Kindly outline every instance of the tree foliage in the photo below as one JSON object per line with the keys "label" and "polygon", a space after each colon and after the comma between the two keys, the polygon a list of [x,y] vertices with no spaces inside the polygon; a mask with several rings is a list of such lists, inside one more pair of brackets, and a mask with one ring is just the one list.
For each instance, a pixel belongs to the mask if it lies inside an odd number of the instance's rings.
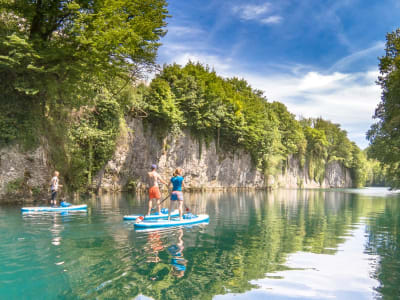
{"label": "tree foliage", "polygon": [[94,93],[105,86],[115,93],[120,88],[117,83],[123,83],[139,75],[141,71],[154,65],[157,50],[160,44],[158,39],[165,34],[164,28],[166,15],[165,0],[132,1],[128,0],[114,1],[109,0],[91,1],[84,0],[62,1],[37,0],[33,1],[19,0],[15,1],[3,0],[0,4],[0,25],[1,29],[0,42],[0,71],[17,94],[37,95],[36,100],[44,104],[50,102],[81,104],[91,99]]}
{"label": "tree foliage", "polygon": [[379,67],[380,71],[380,75],[378,79],[378,83],[382,89],[382,94],[381,101],[375,111],[374,117],[378,121],[373,124],[367,134],[371,144],[368,151],[370,156],[378,160],[385,165],[387,174],[387,181],[393,188],[400,188],[400,69],[400,29],[391,33],[387,34],[387,39],[385,51],[385,56],[381,57]]}
{"label": "tree foliage", "polygon": [[0,145],[16,142],[33,146],[40,135],[45,135],[49,142],[55,167],[61,170],[69,186],[77,189],[85,187],[92,182],[92,177],[112,156],[121,120],[128,107],[133,108],[137,95],[132,90],[133,83],[146,72],[154,69],[157,50],[160,45],[160,39],[165,33],[167,12],[165,0],[101,0],[97,1],[77,0],[60,1],[40,0],[0,0],[0,87],[3,92],[0,97]]}

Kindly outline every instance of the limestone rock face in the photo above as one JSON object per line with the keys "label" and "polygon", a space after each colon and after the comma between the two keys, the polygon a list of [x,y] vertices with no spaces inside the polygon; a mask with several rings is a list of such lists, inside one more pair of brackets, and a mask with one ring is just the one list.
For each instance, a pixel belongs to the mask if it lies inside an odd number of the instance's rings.
{"label": "limestone rock face", "polygon": [[[301,168],[298,159],[289,156],[285,170],[280,174],[266,175],[259,171],[253,166],[250,155],[242,150],[234,148],[227,152],[218,149],[215,140],[208,145],[195,139],[189,132],[182,132],[177,135],[169,135],[165,138],[161,138],[149,128],[145,128],[141,120],[133,118],[126,118],[128,130],[119,137],[115,152],[112,158],[95,177],[93,183],[95,187],[102,190],[121,191],[132,185],[139,191],[146,186],[146,177],[151,164],[157,164],[159,172],[165,180],[169,180],[175,168],[180,167],[184,169],[186,186],[193,189],[261,188],[335,188],[352,187],[352,181],[350,171],[342,166],[339,162],[332,162],[326,165],[325,177],[322,183],[309,178],[307,167]],[[17,196],[24,199],[33,198],[38,191],[46,192],[52,172],[52,163],[48,157],[48,147],[44,141],[35,151],[24,152],[17,146],[4,147],[0,149],[0,201],[16,201],[10,198],[10,187],[22,190]]]}
{"label": "limestone rock face", "polygon": [[343,187],[352,187],[352,180],[351,175],[349,170],[340,165],[340,163],[336,161],[329,163],[326,168],[325,177],[325,185],[328,187],[336,188]]}
{"label": "limestone rock face", "polygon": [[266,176],[252,165],[250,154],[238,149],[234,149],[230,152],[217,151],[216,142],[212,142],[208,145],[193,138],[189,132],[183,132],[176,136],[170,135],[163,139],[159,138],[150,128],[144,128],[142,121],[131,118],[126,120],[129,130],[125,135],[121,136],[114,156],[107,164],[94,180],[97,187],[107,190],[123,190],[130,182],[134,183],[135,187],[140,189],[146,185],[146,175],[152,163],[159,166],[158,170],[164,179],[168,181],[176,167],[180,167],[184,169],[185,182],[188,187],[195,189],[255,188],[279,187],[288,188],[308,188],[351,187],[352,183],[349,171],[336,162],[332,162],[326,166],[326,178],[321,184],[309,178],[307,168],[300,168],[298,160],[292,157],[288,157],[288,164],[285,172],[274,176],[270,175]]}
{"label": "limestone rock face", "polygon": [[157,164],[159,172],[165,180],[169,180],[175,168],[180,167],[184,169],[185,182],[187,186],[194,189],[223,188],[242,188],[247,187],[264,188],[264,176],[252,166],[250,155],[239,150],[228,153],[217,152],[215,141],[209,144],[201,143],[193,139],[189,133],[185,132],[175,137],[171,136],[161,139],[152,133],[150,129],[145,129],[140,120],[130,119],[128,123],[129,131],[125,136],[120,138],[114,157],[104,168],[96,178],[96,186],[109,190],[121,190],[132,180],[136,182],[139,188],[145,184],[147,174],[150,170],[151,164]]}
{"label": "limestone rock face", "polygon": [[0,199],[4,202],[8,200],[8,196],[12,197],[13,193],[15,197],[16,192],[23,195],[25,198],[31,196],[36,192],[38,193],[46,189],[51,176],[51,172],[47,152],[45,146],[39,146],[36,150],[28,152],[24,152],[16,145],[0,149]]}
{"label": "limestone rock face", "polygon": [[325,172],[325,177],[322,183],[320,183],[309,177],[308,167],[301,168],[298,159],[291,156],[288,159],[288,164],[285,172],[274,176],[275,182],[277,182],[277,186],[285,188],[339,188],[352,187],[352,180],[350,170],[342,166],[339,162],[335,161],[331,162],[326,165]]}

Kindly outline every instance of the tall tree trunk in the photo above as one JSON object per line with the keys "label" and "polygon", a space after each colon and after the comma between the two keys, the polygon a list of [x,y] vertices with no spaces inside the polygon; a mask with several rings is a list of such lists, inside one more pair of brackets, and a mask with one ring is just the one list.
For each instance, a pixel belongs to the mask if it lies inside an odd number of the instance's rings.
{"label": "tall tree trunk", "polygon": [[41,36],[41,30],[43,18],[42,5],[42,0],[37,0],[36,4],[35,15],[32,20],[32,23],[30,29],[30,37],[31,41],[34,37]]}

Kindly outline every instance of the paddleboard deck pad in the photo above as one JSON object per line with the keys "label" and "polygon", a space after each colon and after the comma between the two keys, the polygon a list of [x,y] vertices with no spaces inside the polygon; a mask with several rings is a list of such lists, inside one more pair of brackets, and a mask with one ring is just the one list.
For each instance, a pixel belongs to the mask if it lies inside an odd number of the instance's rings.
{"label": "paddleboard deck pad", "polygon": [[55,207],[47,206],[49,207],[44,206],[34,207],[25,207],[21,208],[21,211],[24,212],[40,212],[67,211],[74,211],[87,210],[87,205],[85,204],[81,204],[83,205],[73,205],[66,207]]}
{"label": "paddleboard deck pad", "polygon": [[[163,211],[159,214],[158,212],[150,215],[146,215],[144,216],[144,220],[150,220],[163,219],[167,219],[168,217],[168,210],[164,210],[164,213]],[[127,215],[122,218],[125,220],[135,220],[139,217],[143,217],[143,215]],[[174,217],[179,216],[179,210],[175,210],[171,212],[171,217]]]}
{"label": "paddleboard deck pad", "polygon": [[209,221],[209,216],[205,214],[201,214],[197,216],[192,218],[179,220],[181,219],[177,218],[172,218],[169,220],[146,220],[134,224],[135,228],[157,228],[166,227],[179,226],[195,224],[201,223],[205,223]]}

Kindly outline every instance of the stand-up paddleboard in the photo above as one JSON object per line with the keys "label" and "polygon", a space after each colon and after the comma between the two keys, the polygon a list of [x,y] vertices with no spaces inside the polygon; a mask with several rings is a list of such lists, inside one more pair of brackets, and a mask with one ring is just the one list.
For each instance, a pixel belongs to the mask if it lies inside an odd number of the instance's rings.
{"label": "stand-up paddleboard", "polygon": [[201,223],[205,223],[209,221],[209,216],[205,214],[200,214],[200,215],[192,217],[192,218],[185,219],[185,218],[181,220],[178,218],[172,218],[169,220],[145,220],[141,222],[136,223],[133,225],[137,228],[157,228],[166,227],[179,226],[195,224]]}
{"label": "stand-up paddleboard", "polygon": [[[168,218],[168,209],[167,209],[163,211],[162,210],[160,214],[157,212],[150,215],[145,215],[144,218],[144,220],[149,220],[164,219]],[[125,220],[135,220],[139,217],[143,216],[144,215],[127,215],[122,218]],[[179,216],[179,210],[175,210],[171,212],[171,217],[174,217]]]}
{"label": "stand-up paddleboard", "polygon": [[21,208],[21,211],[24,212],[44,212],[63,211],[72,211],[87,210],[87,205],[85,204],[81,204],[83,205],[73,205],[65,207],[59,206],[61,207],[55,207],[47,206],[49,207],[44,206],[40,207],[25,207]]}

